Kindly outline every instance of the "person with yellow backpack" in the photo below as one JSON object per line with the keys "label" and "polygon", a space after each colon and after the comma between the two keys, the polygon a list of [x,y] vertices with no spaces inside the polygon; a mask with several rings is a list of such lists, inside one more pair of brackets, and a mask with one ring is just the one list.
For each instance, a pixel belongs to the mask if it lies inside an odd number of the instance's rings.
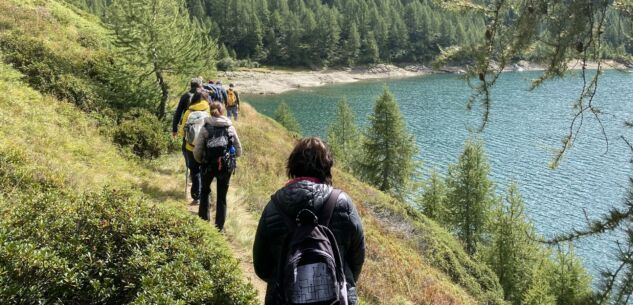
{"label": "person with yellow backpack", "polygon": [[178,135],[184,138],[185,146],[185,159],[191,175],[192,183],[190,193],[192,199],[191,204],[196,205],[200,203],[201,190],[201,164],[196,161],[193,153],[195,140],[200,132],[203,128],[206,118],[210,117],[211,113],[208,101],[208,93],[203,90],[198,90],[192,97],[189,105],[181,118],[178,128]]}
{"label": "person with yellow backpack", "polygon": [[230,120],[233,115],[234,119],[233,120],[237,121],[238,115],[239,105],[240,101],[238,92],[234,89],[234,85],[235,84],[231,83],[229,84],[229,88],[227,91],[227,100],[226,102],[227,116]]}

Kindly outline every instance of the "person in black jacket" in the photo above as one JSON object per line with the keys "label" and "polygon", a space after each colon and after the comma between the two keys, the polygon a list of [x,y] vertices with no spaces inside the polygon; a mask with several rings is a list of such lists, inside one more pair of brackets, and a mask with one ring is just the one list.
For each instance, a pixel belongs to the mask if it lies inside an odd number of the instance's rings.
{"label": "person in black jacket", "polygon": [[[288,158],[287,173],[291,180],[271,197],[271,201],[265,207],[259,222],[255,238],[253,249],[254,268],[257,275],[268,284],[265,305],[275,305],[273,291],[277,278],[278,267],[284,240],[289,232],[281,213],[286,215],[292,219],[301,210],[306,208],[316,212],[320,211],[332,191],[332,182],[331,169],[333,162],[329,148],[318,138],[313,137],[300,140]],[[353,305],[357,304],[356,284],[359,278],[365,257],[365,243],[361,220],[351,198],[343,191],[339,196],[333,212],[329,227],[335,236],[340,252],[348,288],[348,304]]]}
{"label": "person in black jacket", "polygon": [[[190,90],[182,95],[180,99],[176,110],[173,117],[172,124],[172,136],[175,138],[178,132],[178,126],[180,123],[183,114],[189,106],[189,105],[194,94],[198,91],[202,89],[202,78],[193,78],[190,83]],[[184,154],[184,141],[182,149]]]}

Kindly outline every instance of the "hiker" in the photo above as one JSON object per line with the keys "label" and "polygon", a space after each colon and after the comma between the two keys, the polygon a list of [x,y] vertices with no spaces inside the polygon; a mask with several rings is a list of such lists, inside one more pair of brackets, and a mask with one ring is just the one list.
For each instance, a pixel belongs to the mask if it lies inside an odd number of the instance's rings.
{"label": "hiker", "polygon": [[202,87],[208,91],[210,97],[209,102],[218,101],[219,101],[219,95],[216,88],[213,80],[208,80],[208,83]]}
{"label": "hiker", "polygon": [[226,198],[228,191],[230,178],[236,167],[236,158],[242,155],[242,149],[240,141],[235,128],[232,126],[232,122],[224,114],[224,107],[222,103],[216,102],[210,103],[211,117],[205,119],[205,123],[195,143],[193,154],[196,160],[202,164],[202,177],[201,200],[198,215],[205,220],[210,220],[209,200],[211,189],[211,184],[214,178],[216,178],[217,190],[215,225],[219,231],[223,231],[226,216],[227,202]]}
{"label": "hiker", "polygon": [[230,82],[229,87],[227,91],[227,101],[226,105],[227,111],[227,116],[230,120],[233,116],[233,120],[237,121],[238,117],[238,113],[240,101],[239,94],[234,88],[234,84]]}
{"label": "hiker", "polygon": [[217,90],[218,94],[220,98],[220,102],[222,102],[225,106],[226,108],[227,98],[228,100],[227,91],[223,86],[221,80],[217,80],[215,83],[215,87]]}
{"label": "hiker", "polygon": [[[292,294],[291,298],[301,295],[315,303],[319,301],[326,301],[329,305],[331,294],[324,296],[312,291],[318,291],[322,286],[311,291],[318,284],[302,286],[288,292],[283,293],[284,289],[288,289],[288,281],[280,283],[287,274],[296,282],[307,279],[303,284],[316,280],[313,273],[323,269],[312,268],[308,271],[300,266],[287,272],[286,266],[280,266],[280,262],[288,262],[288,237],[306,226],[303,222],[297,229],[297,222],[307,215],[313,215],[319,223],[329,228],[336,240],[346,284],[347,303],[343,299],[340,304],[357,305],[356,284],[359,278],[365,256],[365,244],[361,219],[351,199],[345,192],[333,189],[331,170],[333,161],[330,150],[319,138],[311,137],[301,139],[290,154],[287,164],[287,174],[290,179],[284,186],[271,196],[271,200],[264,209],[258,225],[253,248],[254,267],[256,274],[268,284],[265,301],[266,305],[286,304],[282,295]],[[291,303],[305,303],[305,299],[301,301],[294,301]],[[329,216],[329,224],[323,224]],[[327,206],[332,212],[328,214]],[[344,292],[338,295],[344,297]]]}
{"label": "hiker", "polygon": [[[191,101],[191,99],[196,92],[202,88],[202,78],[192,78],[190,84],[190,90],[184,93],[181,97],[176,110],[173,117],[172,124],[172,135],[175,139],[178,133],[178,126],[181,120],[183,112],[187,109]],[[184,139],[183,142],[182,149],[184,155],[184,143]]]}
{"label": "hiker", "polygon": [[210,113],[208,99],[208,93],[203,90],[199,90],[191,97],[191,102],[184,114],[179,125],[179,134],[183,136],[185,148],[185,159],[191,176],[192,184],[190,191],[192,200],[191,204],[194,205],[200,202],[201,186],[200,165],[193,156],[194,142],[200,132],[204,123],[204,118],[210,117]]}

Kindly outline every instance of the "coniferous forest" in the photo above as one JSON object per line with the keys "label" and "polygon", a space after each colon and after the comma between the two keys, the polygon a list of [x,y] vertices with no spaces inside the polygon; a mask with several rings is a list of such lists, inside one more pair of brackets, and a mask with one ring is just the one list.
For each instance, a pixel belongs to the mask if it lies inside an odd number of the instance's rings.
{"label": "coniferous forest", "polygon": [[[182,175],[181,140],[171,136],[168,125],[184,84],[194,75],[217,76],[215,69],[260,65],[307,68],[344,67],[381,63],[404,64],[450,63],[465,66],[475,93],[466,105],[483,104],[482,130],[492,108],[490,91],[503,68],[520,59],[547,64],[547,71],[540,81],[564,75],[569,60],[632,60],[633,1],[522,1],[513,2],[478,0],[63,0],[34,1],[0,0],[0,88],[5,94],[0,97],[0,246],[0,303],[15,304],[77,303],[86,304],[257,304],[257,288],[242,273],[243,252],[250,252],[258,215],[273,191],[288,181],[283,174],[287,153],[302,131],[288,104],[280,103],[274,122],[258,114],[247,102],[240,106],[240,135],[249,148],[232,183],[236,199],[224,236],[190,214],[181,201],[190,177]],[[607,304],[628,305],[633,289],[633,191],[628,192],[623,205],[598,219],[594,214],[588,226],[544,241],[525,212],[525,204],[517,183],[497,185],[492,181],[483,141],[476,137],[466,140],[463,150],[444,174],[433,169],[429,179],[421,180],[417,147],[394,95],[386,87],[375,100],[368,127],[356,126],[353,112],[345,99],[340,100],[334,124],[328,129],[328,143],[337,162],[337,184],[354,199],[365,222],[368,256],[359,290],[362,304],[551,304],[562,305]],[[618,228],[627,235],[616,258],[619,267],[591,280],[569,242],[596,234],[613,233]],[[583,87],[574,109],[579,115],[601,115],[592,105],[600,74],[595,72],[594,81]],[[571,147],[575,134],[573,121],[570,135],[564,139],[560,157]],[[481,11],[448,6],[486,3]]]}
{"label": "coniferous forest", "polygon": [[[317,68],[327,66],[347,66],[378,63],[428,63],[434,60],[443,50],[452,46],[469,46],[481,42],[485,33],[485,16],[446,10],[439,1],[427,0],[345,0],[186,0],[190,16],[198,20],[209,33],[210,37],[218,41],[219,59],[228,58],[244,60],[268,65]],[[629,20],[612,11],[608,15],[605,36],[611,57],[633,52],[633,46],[622,35],[631,25]],[[66,0],[87,9],[100,16],[107,17],[107,10],[110,0]],[[539,44],[525,50],[520,59],[537,60],[542,51]],[[451,58],[461,64],[468,61],[466,57]]]}

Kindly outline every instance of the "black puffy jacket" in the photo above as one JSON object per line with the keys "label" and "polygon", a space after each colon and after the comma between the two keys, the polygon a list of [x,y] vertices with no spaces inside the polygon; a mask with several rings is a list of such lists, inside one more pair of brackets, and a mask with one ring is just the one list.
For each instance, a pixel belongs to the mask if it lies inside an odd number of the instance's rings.
{"label": "black puffy jacket", "polygon": [[[277,267],[281,254],[281,247],[288,230],[280,212],[293,218],[301,209],[308,208],[315,212],[319,212],[332,191],[332,187],[328,185],[302,180],[286,186],[279,190],[271,197],[271,201],[265,207],[259,222],[253,248],[253,256],[255,272],[258,276],[269,284],[266,297],[266,303],[270,304],[272,288],[277,276]],[[344,271],[348,285],[351,304],[355,304],[355,287],[361,271],[365,256],[365,246],[363,230],[361,220],[356,209],[348,195],[342,191],[336,203],[329,226],[336,239],[344,265]],[[279,212],[277,205],[283,210]]]}

